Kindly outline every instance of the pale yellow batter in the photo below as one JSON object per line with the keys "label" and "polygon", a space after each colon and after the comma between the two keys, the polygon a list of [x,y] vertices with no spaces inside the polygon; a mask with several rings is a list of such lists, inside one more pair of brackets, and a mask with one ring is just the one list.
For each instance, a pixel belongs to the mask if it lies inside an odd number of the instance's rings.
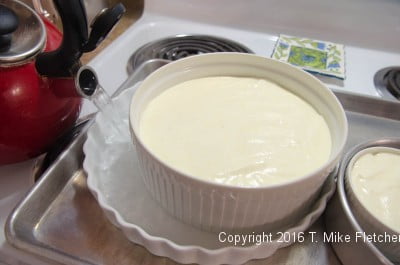
{"label": "pale yellow batter", "polygon": [[321,166],[328,160],[331,149],[331,138],[329,129],[323,117],[310,105],[302,99],[272,82],[262,79],[238,77],[207,77],[184,82],[168,89],[151,101],[144,111],[140,121],[140,137],[148,148],[160,159],[169,165],[183,172],[202,179],[238,186],[260,186],[286,182],[312,172]]}
{"label": "pale yellow batter", "polygon": [[400,196],[400,155],[392,152],[380,152],[375,154],[369,153],[365,154],[358,158],[350,172],[350,182],[353,190],[359,200],[375,217],[394,230],[400,232],[400,212],[399,208]]}

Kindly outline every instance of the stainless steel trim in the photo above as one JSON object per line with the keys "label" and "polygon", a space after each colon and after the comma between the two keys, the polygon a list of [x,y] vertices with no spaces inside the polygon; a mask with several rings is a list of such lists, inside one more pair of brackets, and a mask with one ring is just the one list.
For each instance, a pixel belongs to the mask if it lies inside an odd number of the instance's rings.
{"label": "stainless steel trim", "polygon": [[335,95],[336,95],[346,111],[357,112],[389,119],[400,120],[400,101],[396,101],[384,99],[382,99],[375,97],[346,92],[334,91]]}

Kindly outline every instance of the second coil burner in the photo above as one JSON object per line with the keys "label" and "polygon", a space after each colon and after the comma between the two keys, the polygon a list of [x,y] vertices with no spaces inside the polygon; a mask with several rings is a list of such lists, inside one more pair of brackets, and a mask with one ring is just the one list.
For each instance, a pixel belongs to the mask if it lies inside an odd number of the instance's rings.
{"label": "second coil burner", "polygon": [[144,62],[153,59],[161,59],[173,61],[190,56],[208,53],[223,52],[230,52],[253,53],[250,49],[236,42],[223,38],[205,35],[179,35],[177,36],[171,37],[158,40],[148,43],[139,48],[130,58],[128,62],[128,72],[132,73],[135,68]]}

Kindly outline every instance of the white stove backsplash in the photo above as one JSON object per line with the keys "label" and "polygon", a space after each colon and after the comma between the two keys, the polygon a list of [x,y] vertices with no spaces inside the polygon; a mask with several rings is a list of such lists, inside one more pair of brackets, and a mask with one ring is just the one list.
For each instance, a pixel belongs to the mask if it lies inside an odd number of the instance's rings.
{"label": "white stove backsplash", "polygon": [[146,13],[155,13],[176,18],[180,18],[207,24],[218,25],[240,29],[276,35],[283,33],[288,35],[292,35],[336,42],[354,46],[396,52],[400,52],[400,2],[396,0],[337,0],[333,1],[325,0],[289,0],[285,1],[277,0],[254,0],[250,1],[240,0],[199,0],[146,0],[145,5]]}

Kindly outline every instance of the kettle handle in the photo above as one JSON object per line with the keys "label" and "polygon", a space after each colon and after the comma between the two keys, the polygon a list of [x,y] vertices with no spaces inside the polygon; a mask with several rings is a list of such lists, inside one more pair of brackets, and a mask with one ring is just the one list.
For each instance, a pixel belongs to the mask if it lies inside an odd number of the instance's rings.
{"label": "kettle handle", "polygon": [[126,10],[122,3],[119,3],[111,8],[107,8],[102,10],[94,19],[91,26],[91,32],[87,42],[83,48],[83,52],[88,52],[92,51],[105,39],[108,34],[117,23],[125,12]]}
{"label": "kettle handle", "polygon": [[72,77],[76,73],[80,66],[79,60],[82,54],[82,48],[88,39],[88,31],[85,8],[82,0],[53,0],[62,22],[63,36],[62,42],[59,48],[53,51],[39,54],[36,59],[36,68],[39,74],[50,77]]}

